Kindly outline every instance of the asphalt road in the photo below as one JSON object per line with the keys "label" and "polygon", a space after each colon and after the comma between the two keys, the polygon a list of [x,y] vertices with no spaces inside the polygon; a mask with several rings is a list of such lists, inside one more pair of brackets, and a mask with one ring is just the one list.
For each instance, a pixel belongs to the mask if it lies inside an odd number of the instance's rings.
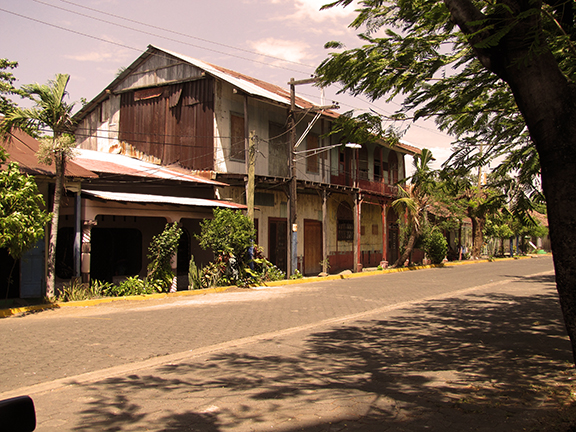
{"label": "asphalt road", "polygon": [[[484,263],[267,288],[252,289],[190,297],[108,304],[83,308],[69,308],[1,319],[0,399],[20,394],[31,394],[37,406],[39,431],[105,430],[343,430],[521,430],[560,410],[558,400],[529,393],[535,388],[554,384],[559,396],[571,391],[570,347],[564,334],[555,293],[551,257]],[[500,401],[488,410],[485,402],[495,397]],[[524,415],[518,406],[530,407],[530,416]],[[483,413],[494,421],[488,423],[479,413]]]}

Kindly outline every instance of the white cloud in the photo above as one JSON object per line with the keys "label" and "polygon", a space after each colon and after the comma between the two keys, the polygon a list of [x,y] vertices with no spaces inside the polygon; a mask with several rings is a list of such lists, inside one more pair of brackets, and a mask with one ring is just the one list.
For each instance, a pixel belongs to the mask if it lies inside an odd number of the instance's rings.
{"label": "white cloud", "polygon": [[255,51],[261,54],[266,55],[293,62],[304,62],[311,57],[308,53],[309,44],[295,41],[281,40],[272,37],[249,43]]}
{"label": "white cloud", "polygon": [[108,61],[114,57],[112,53],[108,52],[102,52],[94,51],[92,52],[84,52],[79,54],[73,55],[64,55],[65,58],[74,60],[82,62],[95,62],[99,63]]}
{"label": "white cloud", "polygon": [[68,54],[64,56],[65,58],[81,62],[89,62],[98,63],[123,61],[134,58],[134,52],[126,48],[123,48],[112,44],[115,43],[122,43],[109,37],[104,36],[102,38],[111,42],[111,44],[101,42],[96,45],[93,50],[82,50],[76,54]]}
{"label": "white cloud", "polygon": [[329,2],[326,0],[295,0],[295,4],[296,12],[289,18],[296,19],[308,19],[317,22],[322,22],[335,19],[347,18],[354,14],[355,2],[347,7],[338,6],[320,11],[321,7]]}

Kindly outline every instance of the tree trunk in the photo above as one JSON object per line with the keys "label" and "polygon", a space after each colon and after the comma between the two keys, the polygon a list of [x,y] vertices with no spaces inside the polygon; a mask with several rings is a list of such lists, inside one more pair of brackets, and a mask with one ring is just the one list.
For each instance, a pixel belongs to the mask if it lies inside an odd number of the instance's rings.
{"label": "tree trunk", "polygon": [[394,267],[398,267],[403,266],[406,260],[407,260],[411,253],[414,247],[416,241],[417,235],[416,229],[412,229],[407,245],[404,252],[398,259],[393,266]]}
{"label": "tree trunk", "polygon": [[55,273],[56,251],[58,228],[60,208],[62,193],[64,185],[65,165],[65,157],[63,153],[57,152],[55,156],[55,167],[56,175],[55,188],[53,200],[52,217],[48,249],[47,264],[47,275],[46,296],[49,298],[53,298],[55,294]]}
{"label": "tree trunk", "polygon": [[472,222],[473,245],[471,254],[472,258],[476,258],[476,259],[480,257],[483,245],[483,231],[485,224],[485,218],[475,216],[469,208],[468,210],[468,215]]}
{"label": "tree trunk", "polygon": [[[485,50],[474,49],[482,64],[509,84],[519,109],[523,116],[540,158],[543,191],[546,196],[550,235],[555,266],[557,289],[567,331],[571,341],[574,358],[576,362],[576,214],[573,204],[576,200],[576,120],[576,89],[574,84],[569,82],[559,68],[556,60],[546,45],[541,29],[541,15],[526,13],[531,8],[536,8],[540,5],[536,2],[505,0],[506,5],[515,16],[525,12],[525,17],[518,21],[496,46]],[[469,25],[479,16],[470,0],[444,0],[456,22],[465,33],[471,34],[474,30]]]}

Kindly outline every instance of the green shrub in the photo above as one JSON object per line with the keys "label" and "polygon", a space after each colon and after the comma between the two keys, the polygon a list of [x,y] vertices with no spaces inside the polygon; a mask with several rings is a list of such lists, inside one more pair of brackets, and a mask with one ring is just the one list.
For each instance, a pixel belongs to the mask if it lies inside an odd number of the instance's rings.
{"label": "green shrub", "polygon": [[62,302],[88,300],[102,297],[104,289],[112,285],[108,283],[103,283],[97,280],[93,280],[90,284],[82,283],[77,279],[72,279],[68,284],[64,284],[63,288],[56,298],[56,301]]}
{"label": "green shrub", "polygon": [[161,292],[164,285],[163,281],[151,279],[142,280],[137,276],[132,276],[121,282],[117,285],[109,285],[103,290],[104,296],[117,297],[150,294],[157,292]]}
{"label": "green shrub", "polygon": [[245,256],[248,249],[252,244],[256,236],[253,222],[239,211],[216,208],[213,213],[214,215],[213,219],[207,219],[201,222],[201,234],[197,236],[200,246],[204,249],[211,249],[216,256],[224,254],[231,254],[243,263]]}
{"label": "green shrub", "polygon": [[189,267],[188,275],[189,285],[189,289],[202,289],[202,271],[197,266],[194,259],[194,256],[191,256]]}
{"label": "green shrub", "polygon": [[171,268],[171,262],[172,258],[177,251],[179,240],[182,233],[182,229],[178,227],[178,222],[172,224],[166,224],[165,228],[161,234],[153,237],[149,247],[149,252],[147,256],[151,261],[148,267],[147,280],[151,284],[157,287],[158,281],[161,281],[160,287],[160,291],[169,291],[174,275]]}
{"label": "green shrub", "polygon": [[430,234],[426,237],[423,243],[424,249],[433,264],[438,264],[442,263],[445,257],[448,250],[448,245],[446,240],[444,236],[440,231],[436,230],[432,230]]}

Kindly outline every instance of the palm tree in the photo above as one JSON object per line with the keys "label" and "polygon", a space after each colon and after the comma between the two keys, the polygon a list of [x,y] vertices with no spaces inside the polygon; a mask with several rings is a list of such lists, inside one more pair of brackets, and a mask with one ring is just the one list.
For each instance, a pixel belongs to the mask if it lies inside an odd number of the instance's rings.
{"label": "palm tree", "polygon": [[16,108],[8,114],[0,126],[0,133],[5,136],[14,128],[28,129],[33,128],[49,128],[53,134],[48,138],[44,139],[38,156],[40,161],[49,165],[54,161],[55,167],[55,184],[50,235],[48,250],[46,297],[53,297],[55,286],[55,268],[56,248],[61,197],[64,184],[64,178],[67,161],[72,158],[73,141],[72,134],[72,111],[75,104],[63,102],[68,93],[66,89],[70,76],[66,74],[58,74],[54,80],[50,80],[47,85],[34,84],[22,86],[23,90],[28,93],[36,105],[29,109]]}
{"label": "palm tree", "polygon": [[404,262],[408,259],[421,232],[424,225],[426,214],[426,210],[428,206],[430,197],[415,185],[411,184],[398,188],[399,192],[403,196],[394,201],[392,205],[397,214],[404,216],[405,223],[409,228],[410,233],[408,239],[405,249],[403,253],[394,264],[393,267],[402,266]]}
{"label": "palm tree", "polygon": [[428,166],[433,159],[432,152],[427,149],[423,149],[421,153],[414,156],[413,164],[415,169],[414,173],[410,178],[411,184],[404,186],[399,186],[398,190],[401,196],[391,204],[398,215],[404,214],[405,223],[409,228],[409,235],[407,244],[403,253],[394,264],[393,267],[401,266],[408,259],[421,232],[427,217],[427,211],[431,198],[431,194],[435,184],[434,171]]}

